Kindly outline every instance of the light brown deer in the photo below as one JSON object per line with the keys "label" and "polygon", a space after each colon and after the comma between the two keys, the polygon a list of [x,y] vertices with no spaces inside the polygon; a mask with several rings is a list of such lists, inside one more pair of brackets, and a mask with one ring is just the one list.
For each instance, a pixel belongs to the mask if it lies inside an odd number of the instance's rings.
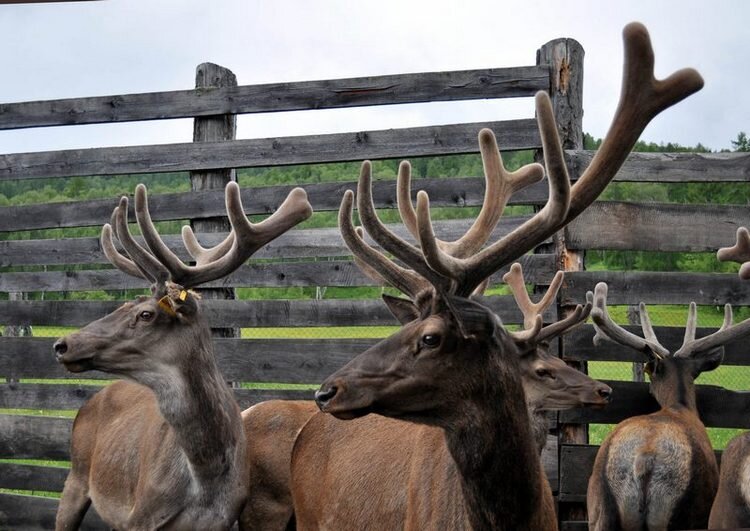
{"label": "light brown deer", "polygon": [[[710,513],[709,524],[709,529],[734,528],[741,528],[750,527],[750,432],[745,432],[735,437],[730,441],[722,455],[718,490]],[[746,227],[740,227],[737,232],[736,244],[731,247],[720,249],[717,254],[718,259],[722,261],[735,261],[741,263],[739,274],[740,278],[744,280],[750,279],[750,233]]]}
{"label": "light brown deer", "polygon": [[[418,425],[384,417],[370,415],[350,421],[342,421],[320,412],[314,401],[295,401],[275,400],[258,404],[244,411],[242,415],[248,442],[248,461],[250,469],[250,485],[247,504],[242,515],[243,529],[285,530],[293,517],[290,481],[290,468],[293,446],[299,432],[313,415],[320,416],[306,430],[327,430],[331,441],[328,454],[337,466],[318,480],[334,486],[334,491],[347,493],[348,498],[364,499],[375,489],[381,498],[390,500],[387,504],[371,503],[356,509],[357,523],[345,516],[334,517],[337,522],[349,520],[350,528],[366,528],[369,522],[383,522],[382,508],[386,508],[386,514],[406,514],[406,493],[417,489],[408,483],[408,472],[419,468],[432,467],[439,461],[455,470],[452,460],[437,457],[448,452],[439,428]],[[546,345],[542,343],[520,355],[521,377],[535,441],[539,452],[543,450],[548,432],[547,411],[563,410],[580,407],[601,407],[609,402],[611,388],[570,367],[559,358],[549,353]],[[299,448],[298,466],[315,470],[321,460],[320,453]],[[520,282],[522,304],[529,302],[519,265],[512,273]],[[544,304],[532,309],[541,315],[555,297],[546,295]],[[362,460],[362,449],[367,446],[373,460]],[[547,292],[556,292],[559,282]],[[338,503],[336,511],[347,509]],[[405,503],[397,508],[399,500]],[[396,478],[407,479],[399,483]],[[403,459],[393,459],[397,454]],[[531,347],[526,340],[524,346]]]}
{"label": "light brown deer", "polygon": [[[276,212],[263,222],[254,225],[245,218],[236,182],[226,186],[226,204],[232,231],[222,243],[211,249],[200,248],[189,226],[183,229],[184,242],[198,265],[187,266],[167,248],[154,228],[148,209],[145,186],[136,187],[135,210],[148,250],[133,239],[127,225],[128,198],[123,197],[115,210],[112,224],[103,225],[101,241],[106,256],[119,270],[152,281],[152,294],[125,304],[112,313],[57,341],[53,347],[58,360],[71,372],[98,370],[126,378],[101,390],[80,409],[74,424],[71,449],[72,466],[62,494],[56,522],[56,529],[77,529],[91,503],[105,522],[118,529],[229,529],[237,519],[247,496],[246,438],[242,425],[239,407],[219,370],[213,352],[210,330],[201,314],[198,296],[188,288],[225,276],[243,264],[259,248],[311,215],[312,210],[302,189],[294,189]],[[118,253],[112,240],[115,234],[130,258]]]}
{"label": "light brown deer", "polygon": [[606,308],[607,286],[599,283],[595,290],[592,318],[596,328],[595,344],[605,338],[640,352],[647,358],[646,371],[650,376],[650,391],[662,408],[653,414],[632,417],[620,423],[605,440],[599,450],[589,483],[587,496],[589,529],[597,531],[630,530],[705,529],[718,483],[718,467],[706,430],[698,415],[694,381],[701,373],[715,369],[723,358],[723,344],[750,334],[750,320],[733,326],[731,306],[726,304],[724,324],[718,332],[696,340],[697,312],[695,303],[690,304],[683,345],[672,353],[659,343],[644,304],[639,305],[644,339],[613,323]]}
{"label": "light brown deer", "polygon": [[[419,318],[404,325],[400,331],[364,352],[324,381],[315,398],[322,410],[346,421],[372,412],[441,428],[456,473],[450,477],[424,477],[418,484],[432,487],[430,492],[414,493],[419,506],[410,508],[402,527],[410,529],[524,529],[549,531],[558,528],[552,498],[536,452],[520,377],[518,348],[495,314],[468,296],[494,272],[529,251],[580,214],[597,197],[619,168],[638,136],[654,115],[703,86],[700,76],[692,69],[679,72],[662,82],[653,79],[653,55],[646,29],[639,24],[630,24],[624,31],[626,56],[622,98],[611,128],[590,166],[571,189],[548,97],[540,92],[535,99],[551,193],[546,206],[525,223],[485,249],[467,257],[446,252],[435,238],[429,214],[429,199],[423,191],[417,195],[416,221],[421,250],[394,235],[377,219],[370,192],[370,164],[365,161],[358,188],[358,210],[363,225],[373,239],[415,273],[386,260],[362,241],[355,231],[342,232],[350,248],[390,283],[414,299],[404,303],[418,310]],[[325,469],[305,468],[295,448],[314,447],[323,455],[329,450],[325,443],[305,436],[305,429],[296,440],[292,466],[292,489],[297,526],[300,530],[346,528],[346,523],[332,521],[318,502],[329,486],[313,479],[324,476]],[[341,211],[351,213],[352,193],[345,193]],[[374,492],[360,504],[383,503]],[[335,501],[346,502],[346,493],[332,493]],[[314,477],[298,481],[297,470]],[[429,475],[431,470],[418,470],[419,474]],[[431,288],[422,289],[425,279]]]}

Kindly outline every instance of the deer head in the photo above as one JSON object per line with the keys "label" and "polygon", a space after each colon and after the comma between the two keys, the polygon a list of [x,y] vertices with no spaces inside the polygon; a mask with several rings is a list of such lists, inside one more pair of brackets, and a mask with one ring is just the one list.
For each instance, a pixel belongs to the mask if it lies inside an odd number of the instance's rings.
{"label": "deer head", "polygon": [[643,354],[647,362],[645,369],[651,380],[651,392],[660,404],[664,407],[670,403],[687,401],[691,407],[695,409],[695,399],[693,390],[693,381],[703,372],[714,370],[722,361],[725,344],[750,334],[750,319],[738,324],[733,324],[731,305],[726,304],[723,326],[718,331],[696,340],[697,316],[697,306],[693,301],[689,307],[683,344],[678,350],[671,352],[658,342],[645,303],[640,303],[639,308],[643,337],[634,334],[613,322],[607,310],[607,284],[598,283],[593,294],[586,294],[594,306],[591,313],[596,332],[593,343],[598,344],[603,340],[608,340],[631,348]]}
{"label": "deer head", "polygon": [[[135,301],[126,303],[112,313],[57,341],[54,345],[54,352],[59,362],[73,373],[95,369],[148,382],[155,374],[166,375],[194,345],[209,343],[210,332],[200,314],[199,296],[189,288],[226,276],[239,267],[259,248],[311,215],[312,210],[302,189],[295,188],[273,215],[258,224],[250,223],[244,213],[238,185],[231,181],[226,187],[226,206],[232,230],[225,240],[212,249],[204,249],[199,245],[190,227],[183,227],[183,240],[189,253],[196,260],[196,265],[186,265],[164,243],[155,228],[149,212],[145,185],[137,185],[135,193],[135,210],[138,224],[146,243],[146,249],[134,239],[128,228],[128,197],[122,197],[112,216],[111,224],[104,224],[101,235],[101,246],[110,262],[124,272],[151,282],[152,295],[138,297]],[[120,253],[115,247],[113,235],[119,240],[129,258]]]}
{"label": "deer head", "polygon": [[[439,241],[433,233],[427,193],[419,191],[415,212],[405,191],[399,192],[399,209],[406,225],[419,240],[419,248],[394,235],[377,217],[371,195],[371,165],[364,161],[358,185],[357,204],[362,225],[379,245],[406,265],[402,268],[365,243],[351,223],[353,192],[345,192],[338,219],[344,241],[370,274],[375,274],[413,299],[419,317],[405,325],[400,331],[360,355],[325,381],[316,395],[320,408],[346,419],[373,411],[395,416],[429,419],[451,414],[456,403],[480,394],[518,368],[519,348],[495,315],[484,306],[467,298],[484,284],[492,273],[528,252],[580,214],[598,196],[614,176],[645,126],[658,113],[702,87],[702,79],[693,69],[681,70],[663,81],[653,79],[653,54],[646,29],[638,23],[625,27],[625,61],[622,94],[611,128],[589,167],[574,186],[570,185],[549,97],[542,91],[534,97],[549,186],[549,198],[544,208],[519,227],[480,251],[510,194],[540,177],[541,169],[535,164],[513,174],[505,171],[492,133],[484,129],[479,135],[486,181],[498,180],[492,187],[497,197],[484,203],[485,207],[467,236],[454,245]],[[539,317],[528,335],[540,334],[543,329]],[[403,165],[399,174],[408,174],[408,165]],[[586,311],[581,306],[575,310],[579,317]]]}

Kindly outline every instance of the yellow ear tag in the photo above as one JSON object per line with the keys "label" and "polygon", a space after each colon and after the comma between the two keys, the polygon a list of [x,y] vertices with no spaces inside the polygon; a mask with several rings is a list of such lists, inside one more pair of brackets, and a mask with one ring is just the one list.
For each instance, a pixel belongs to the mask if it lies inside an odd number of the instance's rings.
{"label": "yellow ear tag", "polygon": [[174,309],[172,301],[168,295],[166,295],[160,299],[159,299],[158,303],[161,308],[167,313],[172,316],[176,316],[176,313]]}
{"label": "yellow ear tag", "polygon": [[188,295],[189,294],[187,290],[182,290],[179,295],[179,299],[184,302],[187,299]]}

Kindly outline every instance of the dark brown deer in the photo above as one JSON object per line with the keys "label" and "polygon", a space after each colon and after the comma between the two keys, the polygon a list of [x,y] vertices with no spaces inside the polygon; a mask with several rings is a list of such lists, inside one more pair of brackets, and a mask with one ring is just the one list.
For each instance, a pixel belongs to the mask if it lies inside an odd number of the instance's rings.
{"label": "dark brown deer", "polygon": [[[250,468],[250,485],[247,504],[242,515],[243,529],[285,530],[293,515],[290,482],[290,468],[293,446],[299,432],[313,415],[320,416],[304,430],[327,430],[330,443],[326,458],[336,463],[335,469],[326,469],[327,474],[316,479],[355,499],[364,499],[375,489],[381,498],[391,500],[386,504],[367,503],[366,510],[358,506],[355,515],[338,514],[349,507],[338,503],[330,516],[335,522],[348,522],[347,528],[366,528],[374,522],[382,522],[390,514],[406,514],[406,503],[397,508],[399,500],[406,502],[408,493],[417,489],[407,481],[399,482],[395,478],[405,478],[409,471],[434,467],[436,462],[444,463],[455,474],[455,466],[451,459],[437,457],[448,452],[440,429],[372,415],[349,421],[342,421],[320,412],[315,402],[274,400],[255,405],[242,413],[248,441],[248,460]],[[535,440],[540,454],[545,444],[548,431],[546,411],[603,406],[608,403],[612,389],[565,364],[560,358],[550,354],[543,342],[520,355],[521,377]],[[519,266],[506,275],[506,283],[512,277],[522,291],[513,290],[526,315],[543,313],[547,306],[552,303],[562,277],[558,275],[541,303],[534,306],[528,298]],[[321,455],[310,448],[300,448],[297,464],[307,470],[320,469]],[[372,459],[362,460],[361,451],[367,446]],[[524,346],[528,347],[532,344],[526,339]],[[379,442],[373,442],[374,433]],[[415,454],[414,448],[423,448]],[[404,456],[394,460],[394,455]]]}
{"label": "dark brown deer", "polygon": [[[243,264],[259,248],[310,216],[312,210],[302,189],[294,189],[276,212],[262,223],[252,224],[245,217],[236,182],[226,186],[226,204],[232,231],[222,243],[211,249],[200,248],[189,226],[183,229],[184,242],[198,265],[186,266],[162,241],[150,219],[145,186],[137,186],[135,196],[136,216],[148,248],[143,247],[131,237],[127,222],[128,199],[124,196],[113,214],[113,223],[103,226],[101,244],[109,260],[122,271],[152,281],[152,294],[125,304],[112,313],[57,341],[53,347],[58,360],[71,372],[98,370],[126,378],[101,390],[81,408],[74,423],[71,451],[72,466],[62,494],[56,522],[56,529],[77,529],[91,503],[105,522],[118,529],[229,529],[239,516],[247,494],[246,438],[242,425],[239,407],[219,370],[213,352],[210,330],[201,314],[198,296],[188,288],[225,276]],[[118,253],[112,240],[115,234],[130,258]]]}
{"label": "dark brown deer", "polygon": [[656,413],[628,418],[619,424],[600,447],[589,483],[587,496],[589,528],[596,531],[629,530],[705,529],[718,483],[718,467],[706,430],[698,415],[694,381],[701,373],[715,369],[723,358],[723,344],[750,334],[750,320],[733,326],[731,306],[726,304],[724,324],[718,332],[696,340],[697,312],[695,303],[690,304],[683,345],[673,354],[659,343],[644,304],[639,305],[644,339],[613,323],[606,308],[607,286],[599,283],[595,291],[592,315],[596,329],[595,343],[607,339],[641,352],[647,358],[646,371],[650,376],[650,391],[662,408]]}
{"label": "dark brown deer", "polygon": [[[418,318],[387,339],[370,348],[327,379],[315,396],[322,410],[346,421],[372,412],[440,428],[457,471],[451,478],[426,478],[418,484],[431,486],[433,490],[414,496],[421,506],[410,507],[404,528],[550,530],[558,528],[551,493],[536,453],[520,377],[518,348],[495,314],[479,302],[468,298],[493,272],[523,255],[576,217],[598,196],[617,171],[645,126],[657,113],[702,87],[702,80],[694,70],[681,71],[662,82],[653,79],[653,54],[645,27],[632,23],[624,31],[626,61],[622,96],[612,126],[589,168],[571,189],[548,96],[540,92],[535,99],[551,193],[546,206],[525,223],[485,249],[467,257],[445,252],[435,237],[430,219],[427,193],[418,193],[416,219],[421,250],[394,235],[377,218],[370,192],[370,164],[365,161],[358,188],[358,210],[363,226],[375,241],[419,275],[419,282],[414,281],[415,274],[386,260],[362,241],[355,231],[342,231],[348,246],[390,283],[413,298],[403,304],[418,310]],[[328,485],[297,481],[297,451],[292,462],[292,488],[297,525],[301,530],[346,527],[343,523],[330,521],[317,501]],[[341,212],[351,212],[352,193],[345,193]],[[302,431],[294,446],[315,445]],[[374,493],[361,504],[380,502]],[[344,502],[346,493],[332,493]],[[317,446],[322,453],[327,451],[323,444]],[[425,279],[431,288],[422,289]]]}
{"label": "dark brown deer", "polygon": [[[709,519],[709,529],[743,528],[750,527],[750,432],[745,432],[735,437],[730,441],[722,455],[718,490],[712,507]],[[746,227],[740,227],[737,232],[736,244],[731,247],[720,249],[717,254],[718,259],[722,261],[733,261],[741,263],[739,274],[740,278],[744,280],[750,279],[750,233]]]}

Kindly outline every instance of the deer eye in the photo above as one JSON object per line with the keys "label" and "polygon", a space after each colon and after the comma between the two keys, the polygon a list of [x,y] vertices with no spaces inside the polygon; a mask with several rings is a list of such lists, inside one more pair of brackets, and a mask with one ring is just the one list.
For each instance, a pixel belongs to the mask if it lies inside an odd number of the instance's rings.
{"label": "deer eye", "polygon": [[539,368],[535,370],[537,377],[544,378],[549,378],[554,379],[554,375],[548,370],[543,368]]}
{"label": "deer eye", "polygon": [[437,347],[440,343],[440,336],[435,334],[427,334],[422,337],[422,343],[427,347]]}
{"label": "deer eye", "polygon": [[139,315],[139,319],[143,320],[144,321],[148,321],[152,319],[154,315],[154,313],[150,311],[142,311]]}

